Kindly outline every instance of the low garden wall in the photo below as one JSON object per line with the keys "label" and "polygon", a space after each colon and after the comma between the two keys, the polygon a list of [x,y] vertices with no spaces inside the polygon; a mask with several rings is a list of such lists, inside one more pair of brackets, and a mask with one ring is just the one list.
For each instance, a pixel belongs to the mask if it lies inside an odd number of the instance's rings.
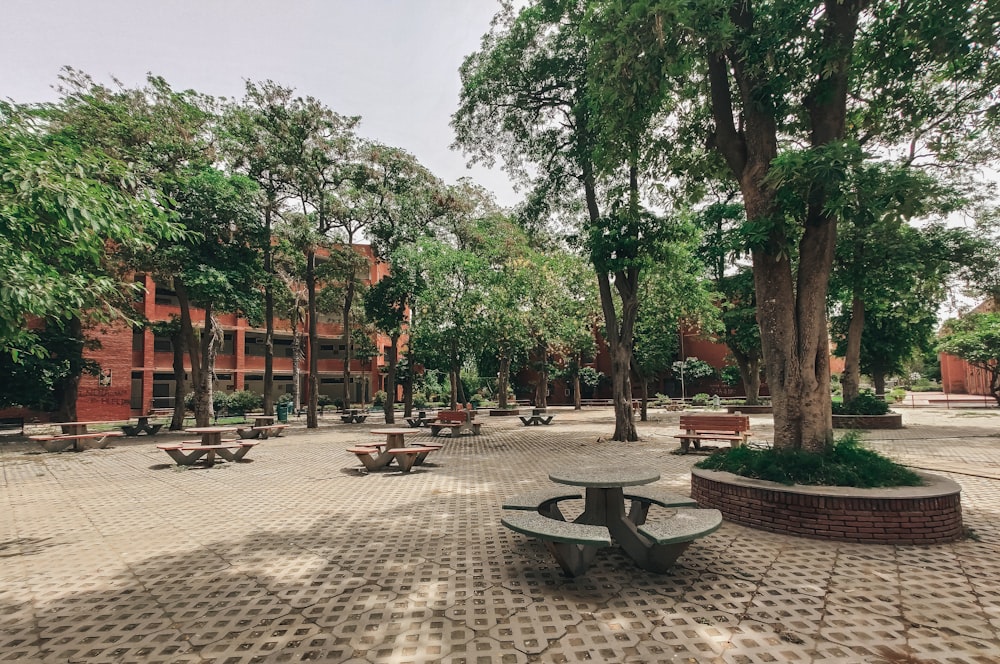
{"label": "low garden wall", "polygon": [[898,413],[889,413],[882,415],[832,415],[833,428],[838,429],[899,429],[903,427],[902,422],[902,415]]}
{"label": "low garden wall", "polygon": [[963,536],[959,485],[949,479],[925,473],[918,473],[926,482],[925,486],[878,489],[863,489],[844,487],[786,485],[738,476],[731,473],[692,468],[692,497],[701,507],[719,509],[726,519],[751,527],[772,532],[822,539],[877,544],[929,544],[955,541]]}
{"label": "low garden wall", "polygon": [[738,413],[747,415],[756,414],[770,414],[774,411],[771,405],[732,405],[726,407],[727,413],[733,414]]}

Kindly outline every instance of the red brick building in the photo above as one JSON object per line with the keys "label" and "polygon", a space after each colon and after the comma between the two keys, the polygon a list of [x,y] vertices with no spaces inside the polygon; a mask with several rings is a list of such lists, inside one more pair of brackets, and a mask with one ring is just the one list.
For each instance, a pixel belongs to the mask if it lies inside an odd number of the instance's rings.
{"label": "red brick building", "polygon": [[[174,398],[173,349],[169,338],[158,336],[148,329],[133,329],[123,325],[89,330],[89,334],[100,340],[101,348],[86,355],[99,363],[102,371],[100,376],[85,375],[81,380],[76,412],[79,420],[115,420],[146,413],[155,408],[172,408]],[[219,314],[217,318],[224,335],[223,345],[216,359],[216,389],[228,391],[248,390],[261,394],[263,390],[264,358],[264,329],[250,326],[245,319],[234,314]],[[320,341],[318,351],[320,394],[341,399],[345,392],[342,373],[346,352],[339,316],[321,316],[318,322]],[[137,275],[136,279],[145,285],[145,294],[136,304],[149,321],[165,321],[180,313],[176,294],[166,286],[156,284],[148,275]],[[292,333],[288,320],[276,320],[274,342],[274,398],[292,390]],[[352,383],[349,387],[350,399],[356,402],[370,399],[373,393],[382,388],[381,356],[368,361],[352,360]],[[369,271],[365,281],[374,283],[389,273],[388,265],[376,262],[369,246],[356,244],[355,249],[368,257]],[[307,394],[309,355],[301,365],[301,395]],[[382,353],[390,345],[389,338],[378,334],[375,345]],[[194,324],[204,320],[204,310],[192,309]]]}
{"label": "red brick building", "polygon": [[[960,358],[940,352],[939,357],[941,369],[941,381],[942,389],[945,394],[962,394],[991,396],[989,387],[990,377],[984,370],[973,366]],[[996,304],[988,300],[973,309],[970,313],[988,313],[996,310]]]}

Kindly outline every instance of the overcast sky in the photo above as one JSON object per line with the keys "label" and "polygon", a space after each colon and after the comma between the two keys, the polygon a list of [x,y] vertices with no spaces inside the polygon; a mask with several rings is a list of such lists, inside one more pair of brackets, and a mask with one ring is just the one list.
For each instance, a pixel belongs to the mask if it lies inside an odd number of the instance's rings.
{"label": "overcast sky", "polygon": [[22,103],[54,100],[58,72],[66,64],[90,74],[97,82],[110,83],[112,75],[131,87],[143,84],[147,72],[162,76],[176,89],[192,89],[215,96],[241,98],[245,80],[272,80],[318,99],[338,113],[363,117],[359,134],[410,151],[435,174],[450,183],[468,175],[494,193],[501,204],[512,205],[519,200],[501,170],[467,169],[462,154],[449,148],[454,136],[448,122],[458,103],[458,69],[464,57],[476,49],[499,5],[497,0],[3,0],[0,4],[0,96]]}

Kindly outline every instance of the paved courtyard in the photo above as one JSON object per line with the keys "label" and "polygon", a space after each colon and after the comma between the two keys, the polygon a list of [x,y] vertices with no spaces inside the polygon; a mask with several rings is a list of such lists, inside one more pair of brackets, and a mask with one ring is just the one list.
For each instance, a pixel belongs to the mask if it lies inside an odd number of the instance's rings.
{"label": "paved courtyard", "polygon": [[[640,443],[610,443],[612,410],[558,411],[552,426],[527,428],[505,418],[484,418],[484,435],[453,440],[411,473],[365,473],[347,446],[377,439],[369,431],[380,423],[341,425],[328,417],[318,431],[293,426],[285,436],[260,443],[244,463],[177,469],[155,443],[181,439],[175,434],[114,441],[112,449],[42,454],[34,443],[0,441],[0,662],[174,663],[331,662],[676,662],[754,664],[761,662],[840,663],[996,663],[1000,658],[1000,414],[995,410],[903,409],[905,429],[868,434],[871,445],[905,463],[945,475],[961,484],[967,539],[954,544],[925,547],[838,544],[764,533],[730,523],[690,547],[666,576],[643,572],[613,548],[604,550],[585,578],[567,579],[541,544],[500,526],[500,503],[510,494],[548,486],[548,470],[577,463],[654,467],[661,473],[660,486],[689,494],[689,469],[698,457],[673,455],[678,414],[659,412],[640,426]],[[753,440],[769,439],[770,416],[752,416]],[[430,440],[423,432],[406,442]]]}

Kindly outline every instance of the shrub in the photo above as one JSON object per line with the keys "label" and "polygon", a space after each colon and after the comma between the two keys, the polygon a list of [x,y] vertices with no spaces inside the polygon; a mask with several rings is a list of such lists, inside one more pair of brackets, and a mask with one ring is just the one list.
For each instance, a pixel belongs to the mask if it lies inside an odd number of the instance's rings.
{"label": "shrub", "polygon": [[427,399],[423,393],[418,392],[413,394],[412,401],[414,406],[418,408],[425,408],[427,404]]}
{"label": "shrub", "polygon": [[849,432],[838,440],[826,451],[818,454],[801,450],[755,449],[744,447],[722,450],[694,465],[699,468],[730,472],[740,476],[760,479],[787,484],[858,487],[866,488],[922,485],[922,480],[913,471],[863,446],[859,432]]}
{"label": "shrub", "polygon": [[317,405],[325,407],[331,405],[337,405],[337,407],[342,407],[343,403],[343,399],[334,399],[328,395],[321,393],[317,395]]}
{"label": "shrub", "polygon": [[278,397],[276,402],[279,404],[291,404],[294,400],[294,395],[291,393],[283,393]]}
{"label": "shrub", "polygon": [[738,366],[728,365],[721,369],[719,373],[721,381],[726,385],[731,387],[741,384],[742,378]]}
{"label": "shrub", "polygon": [[861,392],[857,398],[847,403],[833,403],[833,415],[883,415],[889,413],[889,404],[884,400],[879,398],[871,391],[866,390]]}
{"label": "shrub", "polygon": [[654,406],[663,407],[669,406],[672,401],[670,397],[665,395],[661,393],[656,393],[653,402]]}
{"label": "shrub", "polygon": [[378,407],[382,407],[387,400],[387,392],[383,390],[379,390],[374,393],[372,402],[373,406]]}
{"label": "shrub", "polygon": [[691,404],[695,406],[706,406],[710,399],[709,395],[706,393],[701,393],[694,395],[691,399]]}
{"label": "shrub", "polygon": [[227,404],[228,411],[233,412],[241,412],[245,413],[251,411],[261,408],[263,403],[263,396],[248,390],[241,390],[233,393],[228,397]]}
{"label": "shrub", "polygon": [[469,397],[469,401],[474,408],[479,408],[485,400],[482,394],[478,393],[474,393]]}

